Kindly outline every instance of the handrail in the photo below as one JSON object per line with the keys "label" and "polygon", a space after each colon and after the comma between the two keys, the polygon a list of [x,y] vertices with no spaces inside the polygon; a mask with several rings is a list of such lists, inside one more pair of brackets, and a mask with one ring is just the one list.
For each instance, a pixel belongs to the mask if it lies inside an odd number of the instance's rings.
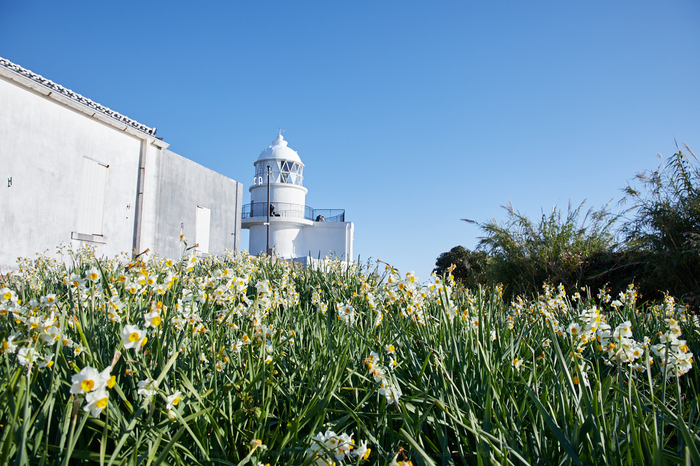
{"label": "handrail", "polygon": [[[345,209],[313,209],[312,207],[297,204],[278,202],[273,202],[271,205],[271,216],[283,218],[302,218],[308,220],[320,222],[345,222]],[[242,208],[242,219],[267,216],[267,202],[245,204]]]}

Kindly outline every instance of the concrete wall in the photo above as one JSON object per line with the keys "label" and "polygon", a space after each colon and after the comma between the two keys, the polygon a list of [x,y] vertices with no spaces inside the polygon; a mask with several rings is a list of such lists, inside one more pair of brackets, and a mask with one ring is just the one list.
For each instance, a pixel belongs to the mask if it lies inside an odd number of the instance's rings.
{"label": "concrete wall", "polygon": [[[309,222],[305,225],[296,224],[292,222],[286,222],[282,219],[272,218],[270,229],[270,245],[274,250],[275,254],[286,259],[310,257],[314,259],[327,257],[353,261],[354,224],[350,222]],[[262,224],[250,225],[249,251],[253,256],[265,251],[266,243],[266,226]]]}
{"label": "concrete wall", "polygon": [[[303,241],[305,228],[297,223],[272,218],[270,228],[270,246],[275,254],[280,257],[287,259],[306,256],[303,246]],[[254,255],[265,253],[267,237],[267,229],[265,225],[259,224],[250,227],[249,244],[249,252]]]}
{"label": "concrete wall", "polygon": [[[303,206],[305,205],[305,197],[307,192],[306,188],[290,184],[282,183],[270,183],[270,198],[272,203],[277,202],[296,204]],[[251,200],[256,203],[261,202],[267,203],[267,185],[261,185],[250,188]]]}
{"label": "concrete wall", "polygon": [[162,256],[178,258],[182,255],[179,238],[182,232],[189,240],[191,246],[195,243],[198,213],[207,212],[209,253],[216,254],[239,249],[242,184],[167,150],[168,144],[31,79],[0,66],[0,272],[16,269],[16,257],[34,257],[37,252],[54,256],[56,246],[78,246],[88,244],[97,248],[98,255],[113,256],[136,248],[141,252],[148,248]]}
{"label": "concrete wall", "polygon": [[168,150],[157,152],[154,162],[156,166],[146,180],[144,187],[144,220],[141,242],[142,249],[151,248],[164,257],[179,258],[183,252],[179,242],[180,233],[184,235],[188,242],[188,246],[193,246],[198,240],[196,232],[197,208],[202,207],[210,211],[208,254],[222,254],[227,250],[240,250],[240,219],[242,203],[242,184],[211,170]]}
{"label": "concrete wall", "polygon": [[314,259],[323,258],[328,255],[345,260],[353,261],[353,246],[354,224],[351,222],[314,222],[314,225],[304,228],[304,251],[303,255],[308,255]]}
{"label": "concrete wall", "polygon": [[[99,252],[109,255],[131,250],[134,222],[137,171],[141,145],[139,139],[58,102],[57,96],[51,97],[28,88],[16,80],[9,79],[6,72],[0,75],[0,182],[0,271],[16,268],[16,257],[31,257],[48,249],[53,252],[58,245],[76,245],[88,243],[98,247]],[[102,230],[99,237],[77,229],[84,159],[96,162],[107,167]]]}

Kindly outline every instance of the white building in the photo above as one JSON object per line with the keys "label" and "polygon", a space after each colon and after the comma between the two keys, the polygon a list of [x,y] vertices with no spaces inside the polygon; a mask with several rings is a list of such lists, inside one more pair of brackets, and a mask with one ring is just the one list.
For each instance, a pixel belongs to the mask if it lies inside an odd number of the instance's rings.
{"label": "white building", "polygon": [[[269,228],[269,246],[278,257],[306,262],[307,258],[318,259],[328,256],[348,261],[353,260],[353,245],[354,223],[345,221],[345,213],[343,209],[315,209],[306,205],[305,198],[307,190],[303,185],[303,164],[297,152],[291,149],[280,133],[270,146],[262,152],[255,163],[255,176],[253,185],[249,189],[251,196],[251,203],[243,206],[242,227],[250,230],[249,241],[249,251],[252,255],[266,252],[268,237],[268,186],[270,203]],[[268,185],[268,166],[270,172]]]}
{"label": "white building", "polygon": [[179,258],[182,254],[181,233],[189,240],[189,244],[199,243],[198,252],[217,254],[240,248],[242,184],[167,150],[168,144],[155,137],[156,129],[145,126],[0,57],[0,215],[0,273],[16,268],[16,257],[34,257],[35,253],[53,252],[58,245],[90,245],[96,247],[98,255],[114,256],[123,252],[151,250],[163,257]]}

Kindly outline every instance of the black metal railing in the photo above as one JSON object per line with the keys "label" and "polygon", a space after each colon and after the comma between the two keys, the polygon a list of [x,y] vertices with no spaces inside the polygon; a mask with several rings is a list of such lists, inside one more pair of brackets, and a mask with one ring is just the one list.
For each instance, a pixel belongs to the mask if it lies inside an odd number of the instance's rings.
{"label": "black metal railing", "polygon": [[345,213],[344,209],[313,209],[313,221],[338,222],[345,222]]}
{"label": "black metal railing", "polygon": [[[345,221],[345,209],[314,209],[311,207],[297,204],[278,202],[271,203],[270,213],[271,217],[296,218],[301,218],[312,221],[341,222]],[[242,209],[242,218],[263,217],[267,217],[267,203],[262,202],[258,203],[252,203],[244,205]]]}

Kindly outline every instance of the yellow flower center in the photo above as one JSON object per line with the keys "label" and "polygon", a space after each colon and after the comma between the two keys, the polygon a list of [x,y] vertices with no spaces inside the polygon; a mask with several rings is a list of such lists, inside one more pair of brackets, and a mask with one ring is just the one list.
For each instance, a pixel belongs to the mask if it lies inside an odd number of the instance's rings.
{"label": "yellow flower center", "polygon": [[159,316],[155,316],[151,321],[151,323],[155,326],[159,326],[161,323],[161,317]]}
{"label": "yellow flower center", "polygon": [[81,388],[86,392],[88,392],[92,390],[95,384],[93,380],[88,379],[81,381]]}
{"label": "yellow flower center", "polygon": [[139,339],[139,334],[138,332],[134,332],[130,334],[128,338],[130,342],[137,342]]}
{"label": "yellow flower center", "polygon": [[113,388],[116,382],[116,376],[114,375],[112,375],[108,381],[107,384],[108,388]]}
{"label": "yellow flower center", "polygon": [[107,406],[108,402],[108,398],[106,397],[101,399],[96,402],[96,406],[101,409],[103,409]]}
{"label": "yellow flower center", "polygon": [[179,403],[181,399],[179,397],[172,399],[172,404],[175,406],[177,406]]}

